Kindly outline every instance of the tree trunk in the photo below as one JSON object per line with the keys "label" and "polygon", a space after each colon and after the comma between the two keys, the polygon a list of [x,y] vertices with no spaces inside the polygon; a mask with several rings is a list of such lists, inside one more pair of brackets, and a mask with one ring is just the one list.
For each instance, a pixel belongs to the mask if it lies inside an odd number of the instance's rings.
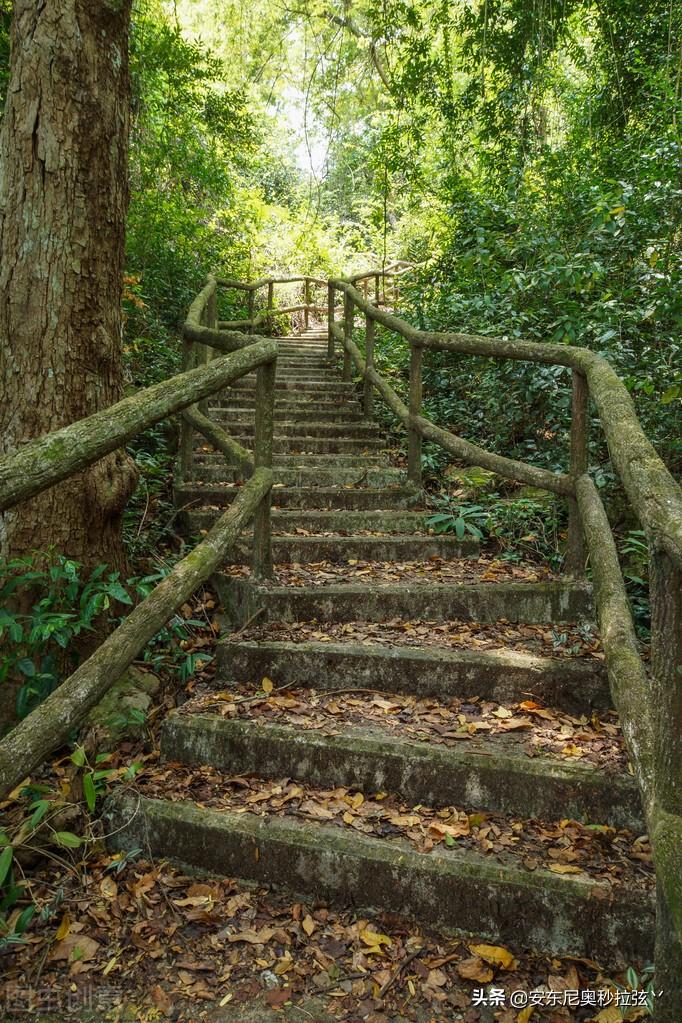
{"label": "tree trunk", "polygon": [[[0,453],[9,453],[28,441],[85,417],[119,400],[122,395],[121,297],[127,200],[127,159],[129,116],[128,38],[131,0],[15,0],[8,100],[0,134]],[[80,474],[0,516],[0,553],[12,556],[52,546],[90,567],[103,561],[118,569],[124,565],[121,531],[122,512],[136,479],[133,462],[120,450]]]}

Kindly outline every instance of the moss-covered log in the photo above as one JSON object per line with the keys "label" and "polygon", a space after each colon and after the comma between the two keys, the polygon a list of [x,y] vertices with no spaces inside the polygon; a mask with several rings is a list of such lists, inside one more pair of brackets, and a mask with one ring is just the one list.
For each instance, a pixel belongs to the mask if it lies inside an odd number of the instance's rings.
{"label": "moss-covered log", "polygon": [[272,472],[260,467],[244,486],[229,509],[218,521],[203,541],[175,567],[171,572],[80,667],[32,713],[0,742],[0,796],[4,796],[26,777],[56,748],[65,742],[73,728],[79,725],[144,647],[163,626],[178,607],[219,568],[245,526],[271,489]]}
{"label": "moss-covered log", "polygon": [[[494,454],[439,427],[420,416],[411,418],[408,406],[404,403],[386,380],[373,368],[367,370],[360,349],[351,341],[344,341],[352,359],[361,376],[370,380],[390,408],[408,430],[411,424],[425,439],[433,441],[463,461],[486,468],[505,478],[514,480],[564,496],[570,496],[573,492],[573,484],[570,476],[556,474],[513,459]],[[334,335],[343,337],[342,332],[335,327]]]}
{"label": "moss-covered log", "polygon": [[92,464],[123,445],[144,429],[216,392],[258,367],[275,359],[277,350],[275,341],[263,340],[229,356],[215,359],[203,367],[195,369],[143,390],[94,415],[25,445],[14,454],[0,460],[0,510],[11,507]]}
{"label": "moss-covered log", "polygon": [[236,466],[247,476],[252,475],[254,468],[254,459],[251,453],[236,441],[221,427],[194,408],[188,408],[182,412],[183,418],[195,429],[200,433],[218,450],[224,455],[229,463]]}
{"label": "moss-covered log", "polygon": [[360,292],[347,281],[333,280],[334,287],[352,297],[354,306],[412,344],[464,354],[565,366],[583,373],[587,378],[590,395],[597,407],[613,463],[622,481],[631,504],[645,530],[675,561],[678,566],[682,566],[682,491],[644,434],[628,391],[609,362],[601,356],[581,347],[506,340],[467,334],[420,331],[393,314],[380,310],[365,300]]}
{"label": "moss-covered log", "polygon": [[584,473],[576,482],[576,494],[592,567],[595,602],[611,690],[642,797],[659,885],[656,950],[656,987],[665,993],[657,1002],[655,1018],[658,1023],[672,1023],[679,1018],[679,1006],[682,1002],[682,824],[682,818],[668,812],[662,800],[666,798],[666,787],[662,782],[656,748],[656,723],[651,686],[641,659],[614,538],[598,491],[588,475]]}

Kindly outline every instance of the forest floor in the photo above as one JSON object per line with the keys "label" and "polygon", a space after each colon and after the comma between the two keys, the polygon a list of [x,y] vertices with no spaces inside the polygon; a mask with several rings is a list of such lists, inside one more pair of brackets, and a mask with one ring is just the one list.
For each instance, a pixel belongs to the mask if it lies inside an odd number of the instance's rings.
{"label": "forest floor", "polygon": [[[67,755],[47,766],[38,780],[64,800],[68,830],[89,836],[80,849],[52,849],[47,860],[27,852],[24,868],[38,913],[24,943],[4,952],[3,1020],[44,1023],[71,1018],[87,1023],[172,1020],[259,1023],[264,1020],[358,1023],[426,1023],[447,1020],[471,1023],[563,1023],[570,1020],[618,1023],[623,1017],[613,1000],[624,975],[612,964],[489,945],[485,940],[430,933],[395,915],[335,910],[317,901],[235,880],[191,875],[165,862],[152,862],[142,850],[124,857],[107,853],[99,808],[91,815],[83,804],[82,773]],[[647,888],[653,880],[647,841],[624,830],[590,828],[573,821],[513,821],[510,829],[490,814],[468,814],[454,806],[436,812],[377,794],[371,799],[348,790],[319,791],[284,778],[266,783],[247,777],[224,778],[210,768],[193,769],[160,762],[158,737],[162,718],[177,706],[257,719],[267,718],[332,733],[340,722],[388,723],[402,736],[447,744],[478,741],[492,730],[524,744],[528,752],[607,764],[622,758],[622,738],[610,714],[588,720],[553,715],[531,700],[519,706],[457,701],[437,712],[430,700],[363,693],[282,692],[242,687],[218,693],[211,684],[214,665],[210,663],[182,688],[166,677],[153,714],[141,736],[121,742],[100,766],[112,771],[106,785],[125,784],[146,795],[188,799],[245,813],[273,812],[358,829],[389,841],[403,837],[424,853],[437,846],[476,848],[503,863],[510,843],[522,849],[527,870],[539,867]],[[587,634],[571,637],[573,656],[600,658],[599,644]],[[424,640],[430,624],[394,622],[389,629]],[[538,651],[551,642],[538,628],[514,638]],[[18,792],[2,806],[9,820],[22,813],[25,800]],[[199,648],[209,654],[216,633],[209,626],[195,637]],[[514,990],[542,1004],[513,1009],[508,1002]],[[495,643],[495,632],[478,625],[474,636],[483,647]],[[568,1005],[573,991],[591,992],[592,1004]],[[647,1012],[636,1007],[627,1018],[640,1020]],[[301,622],[291,632],[305,637],[309,629]]]}

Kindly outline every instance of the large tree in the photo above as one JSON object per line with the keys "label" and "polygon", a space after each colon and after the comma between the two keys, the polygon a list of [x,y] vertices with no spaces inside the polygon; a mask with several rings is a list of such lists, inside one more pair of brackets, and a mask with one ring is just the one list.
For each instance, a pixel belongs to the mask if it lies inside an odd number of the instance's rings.
{"label": "large tree", "polygon": [[[31,439],[85,417],[119,400],[122,392],[121,300],[125,220],[128,200],[127,163],[129,112],[128,40],[131,0],[15,0],[11,39],[10,79],[5,113],[0,132],[0,453],[10,452]],[[15,555],[52,546],[90,566],[100,562],[122,566],[121,515],[135,479],[134,465],[124,452],[116,452],[88,470],[0,517],[0,552]]]}

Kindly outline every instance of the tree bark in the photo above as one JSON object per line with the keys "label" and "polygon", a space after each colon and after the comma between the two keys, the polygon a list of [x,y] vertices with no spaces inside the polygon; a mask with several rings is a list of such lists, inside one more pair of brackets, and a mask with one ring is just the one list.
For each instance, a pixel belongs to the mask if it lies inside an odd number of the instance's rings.
{"label": "tree bark", "polygon": [[[15,0],[8,100],[0,134],[0,453],[10,453],[33,439],[104,409],[122,397],[121,297],[125,220],[128,199],[127,162],[129,115],[128,38],[131,0]],[[120,569],[124,564],[121,530],[122,512],[137,477],[132,462],[123,451],[115,451],[82,473],[0,516],[0,554],[14,556],[52,545],[89,568],[102,561]]]}

